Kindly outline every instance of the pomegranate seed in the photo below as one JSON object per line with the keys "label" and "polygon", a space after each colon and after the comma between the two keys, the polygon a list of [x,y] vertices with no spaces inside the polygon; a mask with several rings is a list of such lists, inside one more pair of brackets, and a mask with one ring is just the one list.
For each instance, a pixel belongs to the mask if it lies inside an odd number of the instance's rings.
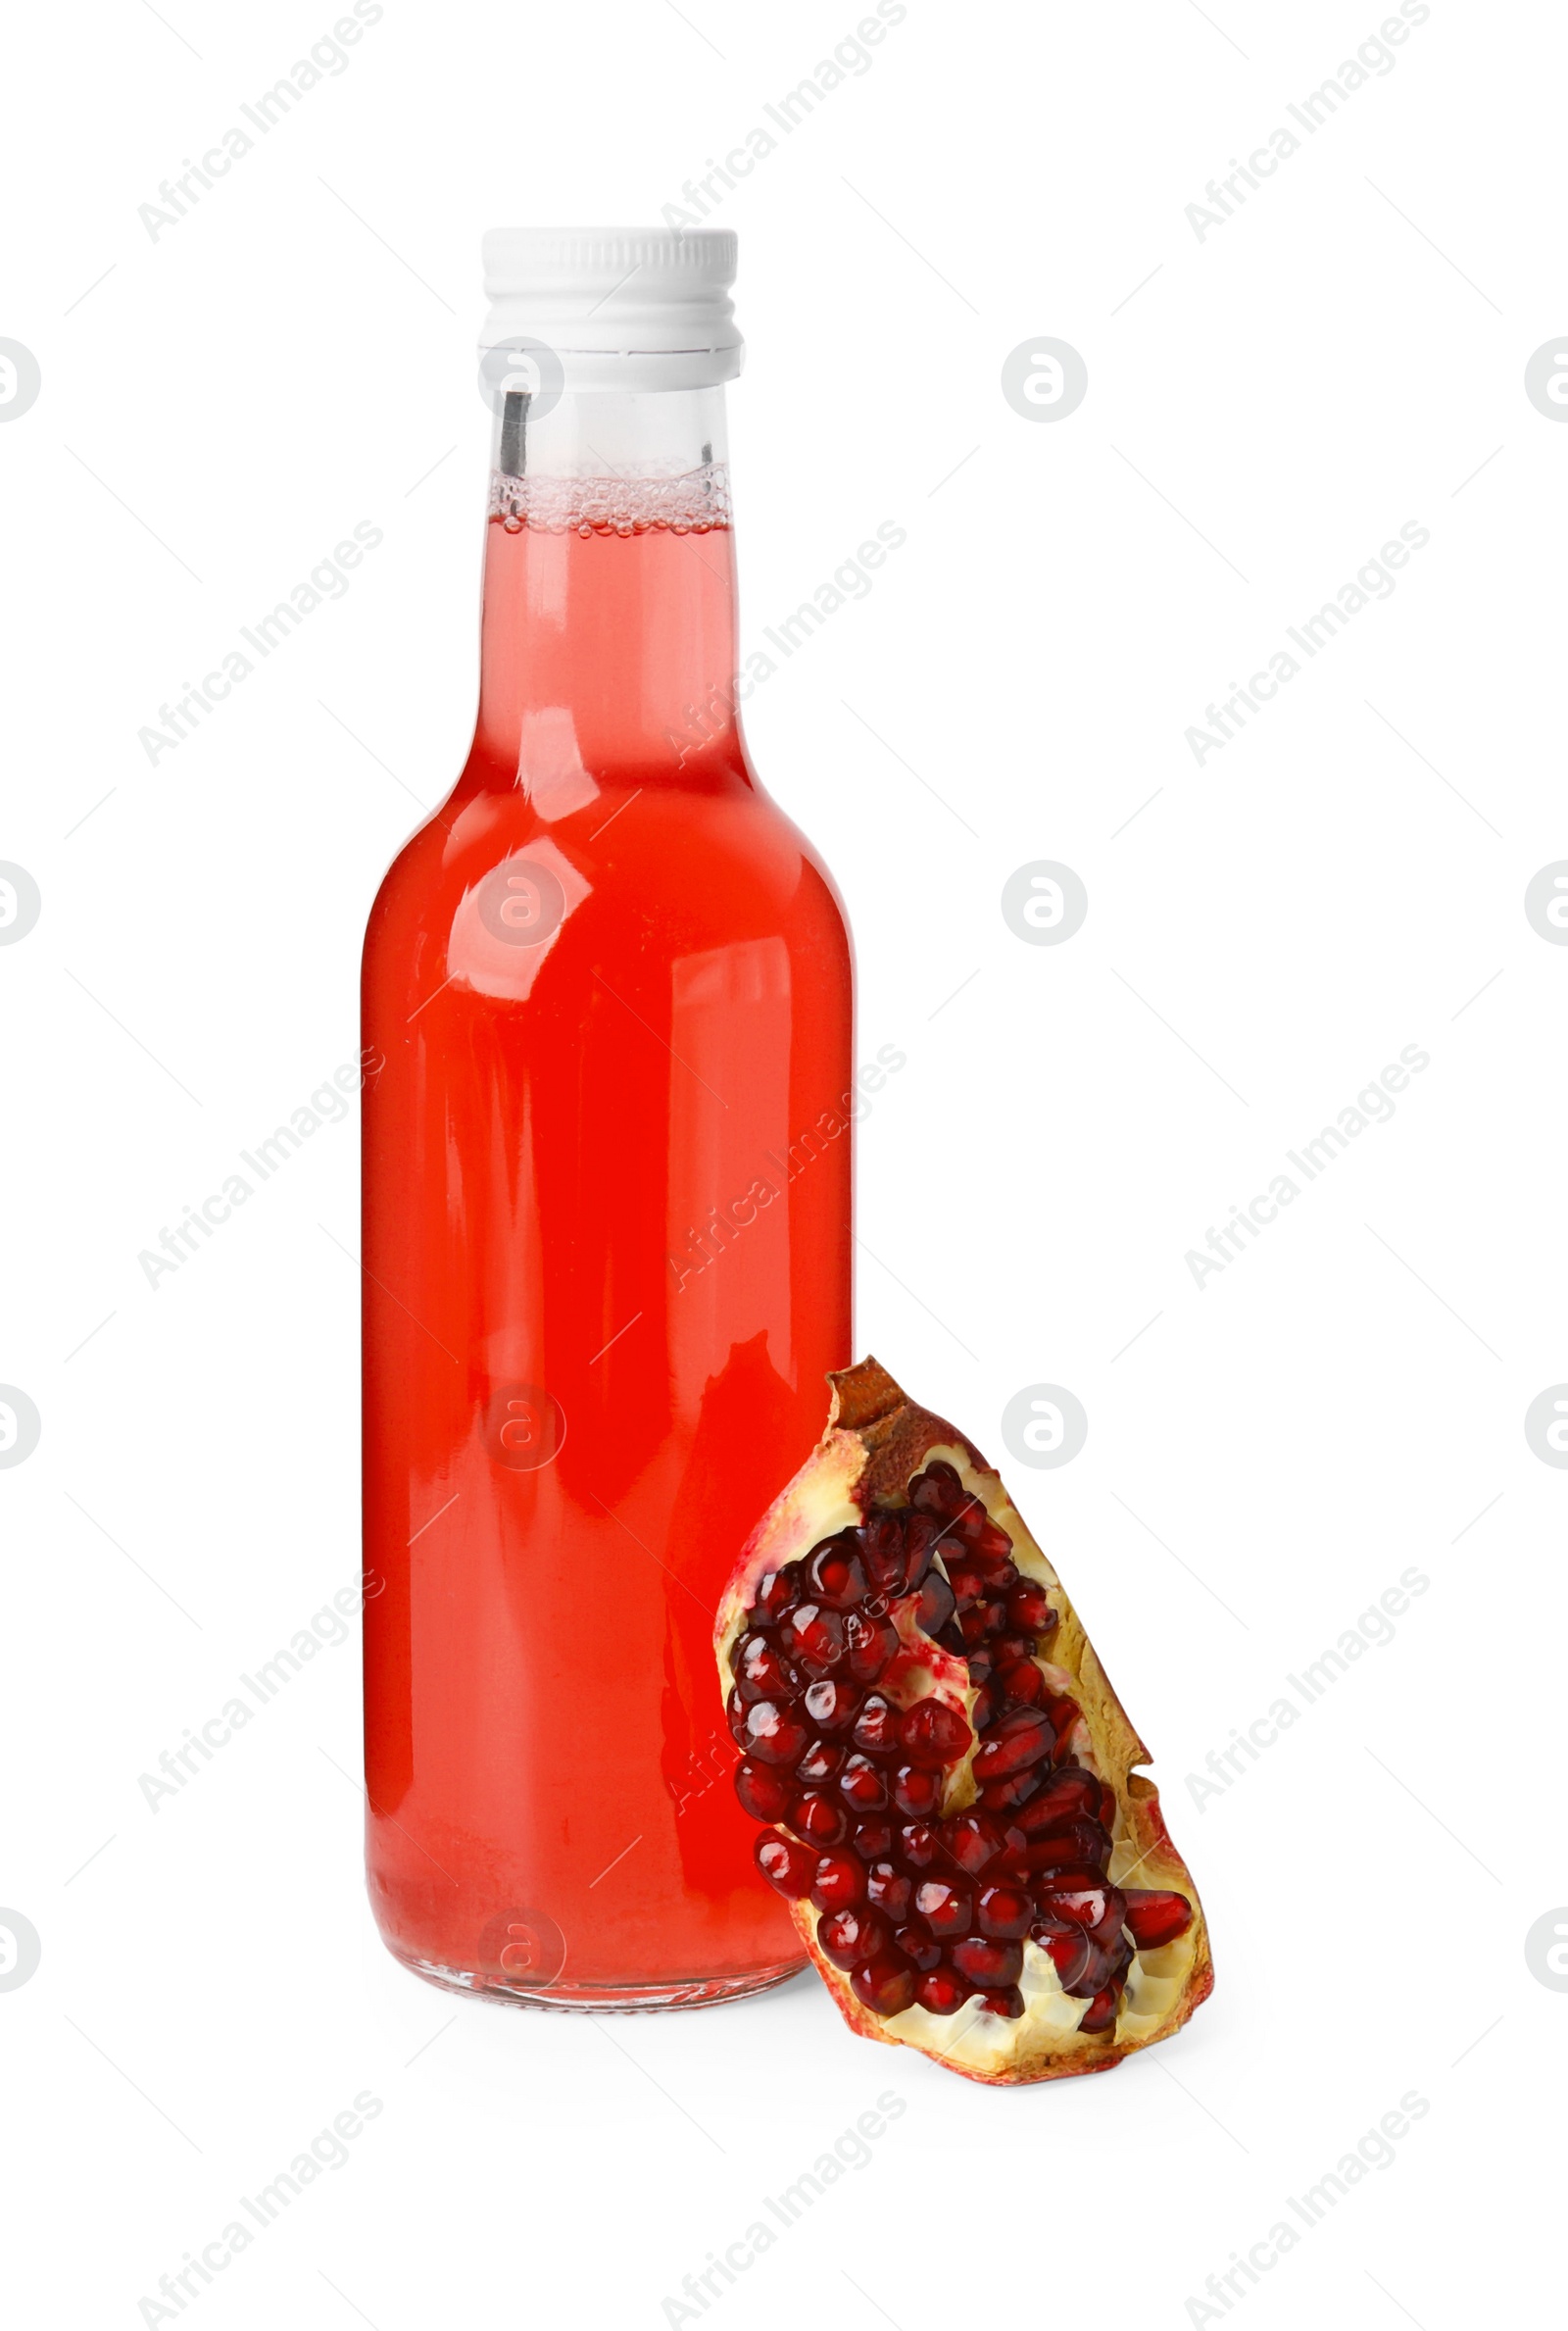
{"label": "pomegranate seed", "polygon": [[931,1570],[921,1585],[915,1609],[916,1623],[923,1632],[934,1639],[939,1639],[944,1629],[954,1618],[956,1600],[951,1586],[940,1572]]}
{"label": "pomegranate seed", "polygon": [[859,1532],[860,1556],[870,1587],[881,1594],[896,1598],[907,1590],[907,1555],[904,1529],[900,1518],[895,1513],[883,1513],[871,1518]]}
{"label": "pomegranate seed", "polygon": [[1111,1840],[1098,1821],[1081,1816],[1041,1838],[1031,1841],[1026,1851],[1026,1865],[1034,1874],[1082,1866],[1103,1871],[1111,1854]]}
{"label": "pomegranate seed", "polygon": [[1192,1923],[1193,1909],[1186,1897],[1171,1891],[1143,1889],[1126,1889],[1126,1921],[1137,1949],[1156,1949],[1184,1934]]}
{"label": "pomegranate seed", "polygon": [[871,1861],[886,1858],[894,1852],[895,1834],[893,1824],[883,1819],[860,1820],[854,1829],[851,1842],[857,1854],[862,1860]]}
{"label": "pomegranate seed", "polygon": [[943,1649],[959,1658],[966,1658],[971,1647],[966,1645],[957,1621],[954,1618],[939,1630],[936,1639]]}
{"label": "pomegranate seed", "polygon": [[806,1565],[806,1589],[808,1595],[828,1608],[844,1612],[861,1601],[868,1591],[867,1576],[859,1556],[856,1532],[848,1531],[815,1547]]}
{"label": "pomegranate seed", "polygon": [[1091,1865],[1075,1864],[1065,1868],[1054,1868],[1034,1878],[1034,1889],[1042,1916],[1054,1918],[1060,1931],[1076,1931],[1073,1921],[1052,1909],[1046,1898],[1049,1894],[1105,1886],[1105,1873]]}
{"label": "pomegranate seed", "polygon": [[811,1744],[796,1768],[796,1777],[810,1788],[834,1777],[844,1761],[845,1752],[841,1746],[825,1741],[817,1740]]}
{"label": "pomegranate seed", "polygon": [[754,1859],[762,1875],[781,1895],[792,1899],[804,1896],[811,1885],[818,1858],[814,1849],[785,1837],[774,1830],[766,1830],[759,1837],[754,1846]]}
{"label": "pomegranate seed", "polygon": [[970,1727],[961,1713],[937,1698],[929,1697],[915,1703],[904,1712],[899,1725],[899,1739],[905,1755],[911,1763],[926,1770],[939,1770],[966,1753],[974,1737]]}
{"label": "pomegranate seed", "polygon": [[785,1812],[792,1794],[789,1782],[782,1773],[746,1759],[735,1768],[734,1783],[737,1798],[745,1810],[756,1820],[767,1822],[779,1820]]}
{"label": "pomegranate seed", "polygon": [[957,1612],[961,1614],[980,1602],[984,1593],[984,1584],[977,1569],[955,1558],[946,1562],[948,1579],[954,1595]]}
{"label": "pomegranate seed", "polygon": [[850,1676],[862,1686],[874,1683],[900,1649],[899,1631],[887,1617],[852,1612],[844,1623],[847,1645],[846,1663]]}
{"label": "pomegranate seed", "polygon": [[1102,1784],[1099,1817],[1105,1830],[1113,1835],[1116,1823],[1117,1802],[1113,1787],[1106,1782]]}
{"label": "pomegranate seed", "polygon": [[735,1648],[731,1661],[736,1687],[745,1701],[790,1697],[790,1680],[777,1647],[768,1635],[751,1631],[740,1638]]}
{"label": "pomegranate seed", "polygon": [[1114,1984],[1096,1994],[1078,2027],[1081,2032],[1097,2033],[1113,2025],[1118,2013],[1121,1996],[1121,1984]]}
{"label": "pomegranate seed", "polygon": [[912,1926],[906,1926],[898,1930],[895,1939],[898,1948],[913,1966],[922,1971],[929,1971],[941,1964],[943,1945],[922,1929]]}
{"label": "pomegranate seed", "polygon": [[988,1810],[1009,1812],[1029,1800],[1038,1784],[1038,1767],[983,1785],[979,1792],[979,1803]]}
{"label": "pomegranate seed", "polygon": [[872,1864],[866,1876],[866,1898],[872,1906],[884,1912],[897,1926],[908,1918],[913,1890],[913,1880],[890,1860],[881,1860]]}
{"label": "pomegranate seed", "polygon": [[914,1911],[929,1931],[942,1938],[966,1935],[972,1922],[973,1890],[965,1878],[927,1878],[921,1881],[914,1893]]}
{"label": "pomegranate seed", "polygon": [[1091,1884],[1062,1884],[1058,1875],[1047,1886],[1042,1888],[1038,1900],[1043,1912],[1084,1929],[1096,1942],[1108,1943],[1118,1934],[1125,1911],[1125,1897],[1103,1880]]}
{"label": "pomegranate seed", "polygon": [[959,1866],[972,1874],[981,1871],[1003,1852],[1005,1841],[1004,1833],[991,1816],[985,1813],[968,1810],[954,1817],[942,1825],[941,1838],[946,1852]]}
{"label": "pomegranate seed", "polygon": [[998,1638],[988,1648],[998,1670],[1021,1660],[1034,1660],[1036,1648],[1034,1636],[1008,1631]]}
{"label": "pomegranate seed", "polygon": [[819,1947],[834,1965],[847,1972],[870,1959],[890,1943],[891,1933],[887,1921],[874,1910],[856,1908],[827,1913],[817,1923],[816,1937]]}
{"label": "pomegranate seed", "polygon": [[938,1521],[931,1515],[918,1513],[911,1514],[906,1526],[905,1539],[905,1584],[901,1591],[907,1593],[919,1590],[929,1574],[933,1552],[941,1533]]}
{"label": "pomegranate seed", "polygon": [[978,1650],[987,1641],[987,1608],[982,1604],[960,1612],[955,1623],[966,1651]]}
{"label": "pomegranate seed", "polygon": [[906,1764],[898,1767],[893,1786],[893,1799],[898,1810],[912,1818],[920,1819],[935,1812],[940,1805],[943,1789],[942,1774]]}
{"label": "pomegranate seed", "polygon": [[978,1523],[972,1521],[969,1513],[964,1515],[964,1524],[975,1552],[991,1562],[1010,1564],[1012,1542],[1005,1530],[982,1511]]}
{"label": "pomegranate seed", "polygon": [[1016,1983],[1022,1970],[1023,1959],[1022,1943],[1017,1940],[998,1940],[980,1936],[970,1936],[952,1943],[948,1953],[951,1963],[969,1980],[979,1986],[1007,1986]]}
{"label": "pomegranate seed", "polygon": [[1110,1954],[1078,1930],[1041,1935],[1038,1927],[1033,1930],[1035,1940],[1040,1941],[1054,1964],[1063,1990],[1069,1997],[1093,1998],[1107,1984],[1112,1973]]}
{"label": "pomegranate seed", "polygon": [[915,1989],[915,2002],[931,2013],[944,2016],[953,2014],[971,1998],[972,1988],[965,1978],[950,1967],[937,1966],[921,1974]]}
{"label": "pomegranate seed", "polygon": [[1049,1691],[1043,1671],[1031,1658],[1010,1662],[1001,1670],[1001,1678],[1008,1700],[1016,1704],[1043,1707]]}
{"label": "pomegranate seed", "polygon": [[1107,1944],[1093,1942],[1075,1928],[1068,1928],[1064,1935],[1042,1935],[1038,1928],[1031,1928],[1036,1941],[1045,1945],[1068,2000],[1091,2000],[1129,1966],[1133,1951],[1123,1939]]}
{"label": "pomegranate seed", "polygon": [[818,1861],[810,1891],[810,1901],[821,1911],[833,1911],[854,1908],[865,1898],[866,1880],[864,1866],[853,1853],[841,1850],[824,1854]]}
{"label": "pomegranate seed", "polygon": [[830,1736],[844,1732],[853,1721],[859,1706],[859,1697],[852,1685],[841,1680],[819,1679],[808,1686],[804,1699],[805,1712],[819,1734]]}
{"label": "pomegranate seed", "polygon": [[801,1563],[793,1562],[764,1575],[758,1590],[756,1605],[748,1619],[763,1625],[775,1624],[796,1599],[800,1585]]}
{"label": "pomegranate seed", "polygon": [[909,1483],[910,1500],[917,1510],[939,1514],[952,1514],[968,1502],[968,1496],[955,1468],[945,1461],[935,1461]]}
{"label": "pomegranate seed", "polygon": [[937,1831],[923,1820],[913,1820],[903,1825],[898,1832],[899,1855],[906,1866],[916,1871],[928,1868],[937,1856],[939,1841]]}
{"label": "pomegranate seed", "polygon": [[987,1989],[978,1995],[977,2004],[980,2009],[999,2016],[1016,2019],[1025,2013],[1025,2003],[1021,1992],[1016,1985]]}
{"label": "pomegranate seed", "polygon": [[848,1834],[849,1822],[843,1808],[827,1795],[814,1791],[805,1791],[794,1799],[788,1817],[790,1827],[819,1850],[840,1844]]}
{"label": "pomegranate seed", "polygon": [[898,1745],[900,1716],[899,1709],[879,1693],[871,1693],[863,1703],[852,1735],[856,1748],[868,1754],[881,1755],[894,1751]]}
{"label": "pomegranate seed", "polygon": [[786,1647],[812,1674],[824,1674],[844,1659],[847,1623],[839,1614],[814,1602],[807,1602],[791,1612],[781,1632]]}
{"label": "pomegranate seed", "polygon": [[1041,1778],[1039,1789],[1017,1820],[1017,1825],[1028,1837],[1042,1836],[1065,1821],[1081,1814],[1096,1815],[1100,1809],[1102,1785],[1097,1777],[1081,1767],[1068,1765]]}
{"label": "pomegranate seed", "polygon": [[976,1661],[970,1661],[971,1681],[978,1681],[978,1688],[969,1711],[970,1722],[976,1730],[983,1730],[998,1718],[1009,1704],[1007,1692],[1001,1678],[993,1674],[981,1681],[975,1678],[973,1672]]}
{"label": "pomegranate seed", "polygon": [[1046,1627],[1054,1614],[1044,1586],[1032,1579],[1020,1578],[1006,1590],[1006,1607],[1010,1624],[1019,1630],[1037,1634]]}
{"label": "pomegranate seed", "polygon": [[856,1996],[870,2011],[883,2018],[898,2014],[914,2003],[916,1976],[914,1968],[896,1952],[890,1951],[852,1971],[851,1984]]}
{"label": "pomegranate seed", "polygon": [[1027,1934],[1034,1914],[1034,1907],[1029,1893],[1016,1885],[993,1884],[983,1888],[977,1904],[976,1924],[980,1935],[1001,1940],[1017,1940]]}
{"label": "pomegranate seed", "polygon": [[875,1812],[887,1805],[888,1799],[886,1779],[882,1771],[864,1756],[856,1755],[849,1758],[838,1777],[838,1788],[846,1803],[858,1813]]}
{"label": "pomegranate seed", "polygon": [[1083,1714],[1079,1704],[1071,1698],[1066,1696],[1055,1699],[1050,1706],[1050,1714],[1058,1748],[1064,1743],[1067,1735]]}
{"label": "pomegranate seed", "polygon": [[731,1734],[739,1747],[745,1748],[748,1741],[747,1721],[749,1705],[742,1696],[738,1687],[732,1685],[725,1702],[726,1719]]}
{"label": "pomegranate seed", "polygon": [[745,1708],[745,1737],[742,1744],[751,1757],[770,1765],[795,1765],[809,1746],[809,1735],[789,1705],[763,1699]]}
{"label": "pomegranate seed", "polygon": [[1002,1717],[976,1750],[972,1768],[977,1784],[1004,1776],[1040,1761],[1051,1753],[1053,1742],[1052,1725],[1043,1711],[1024,1708]]}

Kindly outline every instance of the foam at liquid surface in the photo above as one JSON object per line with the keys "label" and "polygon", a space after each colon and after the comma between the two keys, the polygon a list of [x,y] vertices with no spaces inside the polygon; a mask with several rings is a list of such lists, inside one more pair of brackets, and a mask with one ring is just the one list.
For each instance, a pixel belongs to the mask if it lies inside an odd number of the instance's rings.
{"label": "foam at liquid surface", "polygon": [[514,476],[492,471],[489,511],[510,531],[531,530],[628,535],[656,529],[683,533],[728,528],[731,516],[727,464],[713,463],[673,475],[623,477],[609,474],[577,477]]}

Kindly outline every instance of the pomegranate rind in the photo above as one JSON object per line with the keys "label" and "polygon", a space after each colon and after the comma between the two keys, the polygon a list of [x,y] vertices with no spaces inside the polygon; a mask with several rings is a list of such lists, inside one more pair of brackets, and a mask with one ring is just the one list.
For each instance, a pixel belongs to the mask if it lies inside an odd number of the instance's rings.
{"label": "pomegranate rind", "polygon": [[[851,2029],[881,2044],[909,2046],[983,2085],[1019,2085],[1105,2070],[1179,2030],[1213,1990],[1213,1968],[1206,1922],[1195,1883],[1169,1836],[1154,1784],[1139,1769],[1151,1757],[1118,1699],[1057,1574],[981,1452],[949,1422],[913,1403],[871,1357],[828,1378],[834,1394],[822,1441],[753,1530],[717,1611],[714,1640],[721,1689],[727,1695],[733,1680],[730,1656],[761,1578],[844,1528],[858,1526],[877,1508],[907,1506],[907,1483],[934,1460],[946,1461],[1010,1539],[1017,1570],[1045,1586],[1059,1620],[1039,1662],[1054,1693],[1070,1695],[1082,1711],[1065,1744],[1071,1757],[1111,1784],[1117,1808],[1109,1877],[1114,1884],[1175,1891],[1192,1904],[1193,1919],[1185,1935],[1134,1958],[1115,2020],[1099,2034],[1078,2029],[1092,2003],[1064,1995],[1054,1962],[1039,1944],[1024,1942],[1023,2016],[990,2015],[973,2004],[947,2018],[915,2006],[886,2019],[873,2015],[816,1943],[816,1914],[808,1900],[788,1905],[804,1945]],[[966,1713],[970,1700],[965,1663],[921,1640],[928,1689]],[[970,1803],[974,1793],[966,1758],[948,1788],[945,1810]]]}

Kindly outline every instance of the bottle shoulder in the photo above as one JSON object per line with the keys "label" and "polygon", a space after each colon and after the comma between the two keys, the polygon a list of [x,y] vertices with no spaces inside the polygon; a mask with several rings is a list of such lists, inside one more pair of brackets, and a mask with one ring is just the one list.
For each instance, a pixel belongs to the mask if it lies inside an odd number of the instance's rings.
{"label": "bottle shoulder", "polygon": [[849,936],[843,905],[827,867],[811,843],[761,787],[749,779],[731,786],[689,788],[663,783],[599,784],[574,807],[558,801],[552,817],[529,792],[458,789],[410,838],[387,870],[371,909],[366,940],[367,960],[383,947],[397,954],[452,931],[467,912],[518,914],[507,900],[531,896],[543,915],[571,919],[576,937],[614,932],[618,949],[633,932],[642,951],[676,956],[762,935],[849,956]]}

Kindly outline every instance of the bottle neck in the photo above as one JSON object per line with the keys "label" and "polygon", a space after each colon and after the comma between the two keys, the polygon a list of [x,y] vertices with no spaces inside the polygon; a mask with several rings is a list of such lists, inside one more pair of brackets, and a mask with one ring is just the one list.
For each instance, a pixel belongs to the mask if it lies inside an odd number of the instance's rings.
{"label": "bottle neck", "polygon": [[722,388],[564,395],[536,420],[528,396],[508,393],[497,418],[485,564],[480,703],[475,752],[487,787],[522,788],[547,817],[566,815],[608,788],[659,783],[714,784],[746,770],[735,713],[736,615]]}

